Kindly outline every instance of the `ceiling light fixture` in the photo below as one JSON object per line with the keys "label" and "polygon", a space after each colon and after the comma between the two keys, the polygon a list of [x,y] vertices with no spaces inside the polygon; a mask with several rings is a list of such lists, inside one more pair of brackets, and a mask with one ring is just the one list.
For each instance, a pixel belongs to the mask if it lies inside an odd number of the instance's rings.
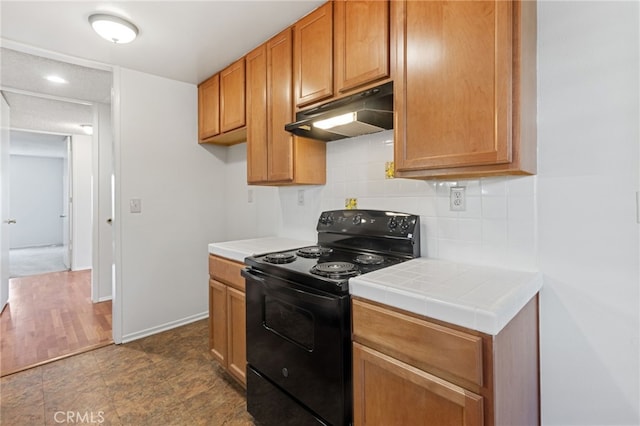
{"label": "ceiling light fixture", "polygon": [[90,124],[81,124],[80,126],[86,135],[93,135],[93,126]]}
{"label": "ceiling light fixture", "polygon": [[129,43],[135,39],[138,34],[138,28],[134,25],[126,20],[116,16],[105,14],[94,14],[89,17],[89,21],[95,32],[105,39],[114,43],[119,44]]}
{"label": "ceiling light fixture", "polygon": [[49,75],[44,78],[50,82],[58,84],[66,84],[69,82],[68,81],[61,77],[56,75]]}

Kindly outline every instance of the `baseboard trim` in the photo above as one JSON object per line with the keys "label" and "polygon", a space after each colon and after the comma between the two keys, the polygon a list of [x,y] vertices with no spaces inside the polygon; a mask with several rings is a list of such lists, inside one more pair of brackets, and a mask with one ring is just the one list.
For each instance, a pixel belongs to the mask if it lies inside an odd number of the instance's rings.
{"label": "baseboard trim", "polygon": [[110,295],[111,296],[106,296],[99,298],[98,299],[96,303],[98,303],[112,300],[112,296]]}
{"label": "baseboard trim", "polygon": [[161,325],[136,332],[123,335],[122,339],[122,343],[126,343],[146,337],[152,335],[165,331],[189,324],[193,322],[208,318],[209,314],[207,310],[206,312],[200,313]]}

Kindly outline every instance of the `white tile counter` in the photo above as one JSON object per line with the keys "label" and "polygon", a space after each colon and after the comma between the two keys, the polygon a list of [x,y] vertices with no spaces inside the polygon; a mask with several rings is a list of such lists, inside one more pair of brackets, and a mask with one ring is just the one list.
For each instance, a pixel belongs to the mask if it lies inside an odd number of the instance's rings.
{"label": "white tile counter", "polygon": [[537,272],[527,272],[464,264],[427,258],[419,258],[350,279],[350,294],[401,309],[492,335],[496,335],[542,287],[542,275]]}
{"label": "white tile counter", "polygon": [[261,238],[229,241],[209,244],[208,249],[209,253],[215,255],[240,262],[244,262],[245,257],[292,249],[302,247],[315,245],[315,242],[275,237],[266,237]]}

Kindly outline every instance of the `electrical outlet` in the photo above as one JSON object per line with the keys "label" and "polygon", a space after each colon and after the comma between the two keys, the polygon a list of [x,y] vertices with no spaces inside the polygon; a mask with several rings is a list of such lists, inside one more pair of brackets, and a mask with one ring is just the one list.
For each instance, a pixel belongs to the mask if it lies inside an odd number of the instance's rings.
{"label": "electrical outlet", "polygon": [[304,206],[305,202],[305,197],[304,190],[300,189],[302,190],[298,190],[297,197],[297,204],[300,206]]}
{"label": "electrical outlet", "polygon": [[254,196],[253,189],[248,189],[248,203],[253,203],[254,200]]}
{"label": "electrical outlet", "polygon": [[345,201],[345,208],[348,209],[357,209],[357,198],[346,198]]}
{"label": "electrical outlet", "polygon": [[466,206],[465,187],[450,187],[450,211],[466,211]]}
{"label": "electrical outlet", "polygon": [[394,162],[392,161],[388,161],[390,162],[385,162],[385,179],[393,179],[395,176],[394,166]]}

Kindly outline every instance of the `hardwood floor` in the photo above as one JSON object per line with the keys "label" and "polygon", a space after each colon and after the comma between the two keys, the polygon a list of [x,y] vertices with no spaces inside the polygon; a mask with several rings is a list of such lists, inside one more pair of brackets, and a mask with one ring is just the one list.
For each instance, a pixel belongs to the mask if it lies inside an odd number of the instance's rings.
{"label": "hardwood floor", "polygon": [[110,344],[112,340],[111,301],[94,304],[90,301],[91,270],[70,272],[58,272],[26,277],[14,278],[10,280],[9,303],[0,316],[0,377],[54,360]]}

